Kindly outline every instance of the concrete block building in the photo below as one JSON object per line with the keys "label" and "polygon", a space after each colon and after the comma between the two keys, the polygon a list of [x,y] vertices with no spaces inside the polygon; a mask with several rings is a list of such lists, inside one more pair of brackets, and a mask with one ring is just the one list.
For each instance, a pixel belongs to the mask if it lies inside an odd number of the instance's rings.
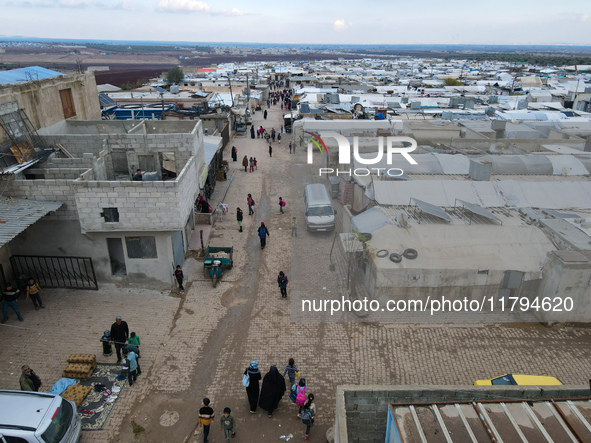
{"label": "concrete block building", "polygon": [[[12,117],[15,123],[4,135],[2,152],[7,159],[0,170],[0,182],[7,200],[3,202],[8,214],[14,213],[12,224],[0,227],[0,260],[5,280],[14,280],[22,274],[31,275],[51,286],[50,278],[58,274],[93,280],[95,288],[99,281],[110,281],[125,285],[134,283],[154,288],[169,288],[172,283],[173,265],[182,264],[194,224],[194,201],[208,174],[208,165],[205,160],[202,121],[125,121],[79,120],[75,118],[39,119],[35,110],[29,110],[27,100],[19,95],[22,85],[16,85],[17,92],[0,92],[0,98],[7,98],[5,103],[0,102],[0,118]],[[92,103],[86,90],[76,92],[76,87],[95,86],[92,76],[74,76],[48,80],[52,85],[72,83],[74,105],[81,110],[76,116],[97,118],[100,112],[97,98],[94,113],[82,105]],[[28,202],[27,211],[37,216],[25,223],[12,208],[14,202]],[[46,100],[45,83],[29,82],[30,89],[38,89],[37,96]],[[24,144],[29,157],[14,155],[14,148]],[[138,168],[144,172],[144,181],[133,181],[132,176]],[[61,111],[62,103],[54,100],[51,114]],[[26,122],[29,113],[35,117]],[[83,258],[85,270],[79,267]],[[69,287],[84,287],[74,283]]]}
{"label": "concrete block building", "polygon": [[[50,157],[48,161],[13,177],[7,184],[7,195],[23,198],[41,197],[46,200],[63,202],[62,207],[30,227],[10,243],[11,254],[19,255],[48,255],[85,256],[92,257],[98,280],[149,285],[151,287],[167,287],[171,285],[172,264],[182,264],[194,223],[193,204],[207,170],[203,155],[203,136],[200,122],[173,122],[172,126],[163,122],[137,123],[125,134],[120,133],[108,134],[110,123],[118,126],[118,122],[87,122],[74,126],[76,134],[65,133],[48,135],[46,139],[61,144],[68,152],[81,150],[94,151],[82,154],[82,158],[68,158]],[[145,181],[131,181],[132,174],[139,168],[145,172]],[[103,133],[92,131],[82,135],[80,129],[100,126]],[[150,174],[155,180],[148,182]]]}

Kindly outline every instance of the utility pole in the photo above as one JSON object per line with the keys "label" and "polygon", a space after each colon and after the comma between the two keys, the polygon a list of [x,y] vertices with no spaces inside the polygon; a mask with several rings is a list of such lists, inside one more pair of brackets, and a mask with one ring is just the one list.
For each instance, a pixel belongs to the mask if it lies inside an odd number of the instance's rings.
{"label": "utility pole", "polygon": [[230,106],[234,107],[234,100],[232,90],[231,83],[231,79],[229,74],[227,77],[229,83],[229,87],[231,96],[231,99],[232,105]]}
{"label": "utility pole", "polygon": [[246,73],[246,77],[247,93],[247,111],[250,111],[250,89],[248,73]]}
{"label": "utility pole", "polygon": [[[576,110],[577,101],[578,97],[578,90],[580,81],[580,77],[579,76],[577,83],[575,91],[573,98],[573,110]],[[576,76],[576,72],[575,70],[575,74]]]}

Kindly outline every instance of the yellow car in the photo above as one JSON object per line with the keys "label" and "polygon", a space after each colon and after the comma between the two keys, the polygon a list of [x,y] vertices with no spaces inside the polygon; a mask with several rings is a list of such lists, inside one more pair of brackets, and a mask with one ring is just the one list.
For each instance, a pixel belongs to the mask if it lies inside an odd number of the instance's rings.
{"label": "yellow car", "polygon": [[474,385],[563,385],[557,378],[549,376],[542,376],[518,374],[507,374],[502,376],[486,380],[479,380],[475,381]]}

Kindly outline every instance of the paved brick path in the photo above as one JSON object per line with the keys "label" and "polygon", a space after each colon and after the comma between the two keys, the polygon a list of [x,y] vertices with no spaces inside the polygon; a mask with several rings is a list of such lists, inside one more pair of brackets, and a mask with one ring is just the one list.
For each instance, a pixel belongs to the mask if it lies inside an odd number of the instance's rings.
{"label": "paved brick path", "polygon": [[[408,324],[366,322],[352,315],[303,314],[299,306],[303,298],[329,299],[342,293],[328,260],[334,237],[328,233],[306,233],[302,205],[303,184],[319,180],[312,175],[301,147],[290,157],[287,147],[290,135],[285,136],[280,146],[275,142],[272,159],[263,140],[238,137],[232,141],[238,149],[238,162],[230,162],[230,175],[234,177],[226,198],[231,212],[213,229],[210,245],[234,245],[236,267],[226,274],[215,290],[202,274],[202,264],[189,257],[183,267],[189,282],[184,296],[141,289],[123,289],[103,284],[100,291],[47,290],[45,311],[33,311],[31,302],[21,302],[25,322],[19,323],[13,316],[0,329],[4,341],[0,352],[0,387],[18,390],[19,367],[26,362],[42,377],[45,391],[59,378],[67,356],[73,352],[96,353],[99,361],[114,362],[114,357],[103,358],[99,337],[120,314],[142,338],[142,375],[132,388],[125,388],[104,430],[84,433],[83,442],[131,441],[131,419],[146,428],[136,441],[202,442],[196,431],[196,412],[203,396],[209,396],[217,413],[229,405],[238,421],[238,442],[276,440],[281,435],[292,433],[300,440],[305,428],[295,416],[295,408],[285,399],[271,419],[263,411],[251,416],[241,382],[242,372],[251,359],[259,360],[263,375],[273,363],[282,371],[289,357],[293,357],[317,399],[318,415],[310,441],[324,441],[324,433],[333,422],[336,385],[345,383],[376,384],[471,384],[476,379],[514,372],[555,375],[567,384],[586,384],[591,372],[590,350],[591,330],[584,328],[547,328],[537,325],[466,325]],[[280,128],[281,110],[272,107],[267,122],[257,112],[253,124]],[[288,300],[281,299],[275,278],[281,269],[289,276]],[[256,229],[263,220],[272,232],[264,251],[260,250]],[[240,165],[244,154],[257,157],[259,165],[255,173],[245,173]],[[245,211],[244,232],[239,234],[234,213],[238,205]],[[247,216],[246,194],[250,192],[256,198],[255,215]],[[290,237],[289,223],[293,214],[298,218],[298,239]],[[223,441],[216,423],[212,428],[210,441]],[[286,215],[279,215],[278,196],[287,200]],[[161,417],[175,417],[170,412],[178,412],[178,421],[161,424]],[[215,204],[226,188],[220,185],[213,196]]]}

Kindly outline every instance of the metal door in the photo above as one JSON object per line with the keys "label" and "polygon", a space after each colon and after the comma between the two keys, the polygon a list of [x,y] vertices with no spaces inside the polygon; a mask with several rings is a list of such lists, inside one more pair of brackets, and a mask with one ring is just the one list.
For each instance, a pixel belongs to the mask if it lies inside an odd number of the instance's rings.
{"label": "metal door", "polygon": [[183,240],[182,231],[176,231],[171,237],[173,250],[174,266],[181,265],[184,263],[184,245]]}

